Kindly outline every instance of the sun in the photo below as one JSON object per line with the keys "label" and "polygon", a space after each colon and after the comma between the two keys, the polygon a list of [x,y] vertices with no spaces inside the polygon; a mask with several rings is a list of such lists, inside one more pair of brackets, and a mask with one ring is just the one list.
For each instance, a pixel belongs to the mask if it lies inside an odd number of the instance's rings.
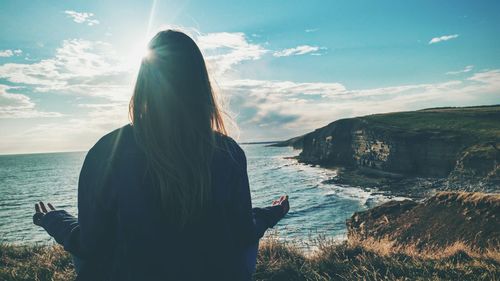
{"label": "sun", "polygon": [[126,52],[125,63],[126,67],[134,71],[138,71],[139,68],[141,63],[144,58],[148,58],[151,56],[151,52],[149,48],[147,46],[147,42],[140,42],[140,43],[132,45]]}

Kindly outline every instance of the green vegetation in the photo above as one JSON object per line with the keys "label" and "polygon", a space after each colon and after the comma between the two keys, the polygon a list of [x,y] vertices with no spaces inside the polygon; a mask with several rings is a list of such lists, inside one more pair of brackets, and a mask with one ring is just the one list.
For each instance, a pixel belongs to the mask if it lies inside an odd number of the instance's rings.
{"label": "green vegetation", "polygon": [[391,127],[396,129],[401,128],[406,130],[421,131],[435,131],[455,133],[458,135],[464,135],[480,139],[484,141],[498,141],[500,137],[500,105],[493,106],[465,107],[450,108],[452,107],[442,108],[434,108],[415,111],[378,114],[360,117],[359,118],[378,125]]}
{"label": "green vegetation", "polygon": [[[318,241],[316,245],[318,249],[312,254],[306,255],[295,243],[285,243],[275,239],[271,238],[264,240],[261,244],[257,265],[255,280],[371,280],[500,280],[500,258],[498,253],[476,254],[456,245],[445,250],[423,253],[390,250],[381,243],[347,245],[325,241]],[[22,246],[0,245],[0,280],[10,281],[17,280],[73,280],[74,274],[70,257],[60,246]]]}

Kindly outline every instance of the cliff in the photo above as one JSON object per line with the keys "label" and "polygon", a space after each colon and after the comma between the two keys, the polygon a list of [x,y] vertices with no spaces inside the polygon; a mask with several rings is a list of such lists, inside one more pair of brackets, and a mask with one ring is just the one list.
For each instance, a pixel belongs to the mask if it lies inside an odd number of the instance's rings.
{"label": "cliff", "polygon": [[387,175],[394,174],[407,177],[449,178],[447,184],[455,182],[473,186],[484,186],[487,190],[498,189],[500,182],[500,120],[500,106],[484,106],[480,107],[448,108],[438,108],[415,111],[372,115],[338,120],[314,131],[279,144],[303,148],[298,157],[299,161],[310,164],[317,164],[329,167],[342,167],[364,171],[372,174]]}
{"label": "cliff", "polygon": [[268,145],[271,146],[280,147],[284,147],[289,146],[294,148],[295,149],[302,149],[303,147],[303,140],[304,136],[298,136],[285,141],[276,142],[272,144]]}
{"label": "cliff", "polygon": [[476,249],[500,249],[500,194],[494,194],[455,192],[441,192],[420,203],[409,200],[401,201],[391,201],[366,211],[356,213],[346,222],[348,230],[348,239],[358,241],[381,241],[390,242],[394,247],[402,246],[407,247],[411,245],[418,249],[441,248],[458,243],[462,243],[469,247]]}

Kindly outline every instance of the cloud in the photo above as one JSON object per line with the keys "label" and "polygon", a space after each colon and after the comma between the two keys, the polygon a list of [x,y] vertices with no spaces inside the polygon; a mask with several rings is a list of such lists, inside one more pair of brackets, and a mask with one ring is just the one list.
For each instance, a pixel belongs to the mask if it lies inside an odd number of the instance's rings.
{"label": "cloud", "polygon": [[301,45],[296,47],[274,52],[272,56],[279,57],[289,56],[296,55],[303,55],[309,53],[314,53],[320,49],[320,48],[316,46],[305,45]]}
{"label": "cloud", "polygon": [[42,123],[32,123],[28,128],[17,130],[8,134],[3,135],[0,144],[0,152],[16,153],[58,151],[66,151],[87,150],[100,138],[105,134],[115,129],[127,124],[127,113],[125,104],[119,106],[113,104],[106,107],[97,107],[89,111],[85,117],[71,117],[65,116],[64,121],[49,119]]}
{"label": "cloud", "polygon": [[282,139],[303,134],[341,118],[351,117],[377,113],[411,110],[440,106],[458,106],[484,104],[483,100],[500,99],[500,70],[492,70],[475,74],[462,80],[453,80],[437,83],[412,84],[368,89],[350,89],[339,83],[299,83],[291,81],[241,80],[227,81],[221,85],[223,92],[230,96],[231,111],[235,113],[235,117],[242,130],[241,138],[248,141],[257,140]]}
{"label": "cloud", "polygon": [[500,93],[500,69],[496,69],[494,70],[490,70],[477,73],[466,79],[471,82],[476,83],[484,88],[490,89],[488,90],[490,91],[496,91],[500,98],[500,94],[498,94],[499,91]]}
{"label": "cloud", "polygon": [[308,33],[315,32],[319,30],[319,28],[312,28],[310,29],[305,29],[305,32]]}
{"label": "cloud", "polygon": [[91,41],[79,39],[63,40],[62,46],[56,49],[56,53],[54,57],[31,63],[7,63],[0,66],[0,77],[18,85],[31,86],[35,92],[55,92],[88,96],[99,96],[111,99],[123,99],[125,91],[130,87],[131,69],[118,57],[110,44],[99,41]]}
{"label": "cloud", "polygon": [[64,115],[56,112],[47,112],[39,111],[35,109],[35,103],[32,102],[28,96],[20,94],[12,94],[7,91],[14,88],[6,85],[0,84],[0,119],[15,118],[27,118],[56,117],[60,117]]}
{"label": "cloud", "polygon": [[[50,93],[67,94],[79,97],[89,97],[104,98],[112,103],[118,102],[123,103],[128,101],[132,93],[132,89],[135,78],[135,71],[130,63],[130,59],[122,56],[118,56],[112,45],[101,41],[92,41],[80,39],[69,39],[63,41],[60,47],[56,49],[53,57],[34,62],[30,61],[22,63],[7,63],[0,65],[0,77],[18,87],[25,87],[35,93]],[[242,61],[259,59],[267,50],[257,44],[250,43],[243,33],[223,33],[200,34],[193,36],[206,54],[206,60],[214,69],[214,77],[220,77],[229,72]],[[26,108],[35,106],[26,96],[25,102]],[[14,96],[4,95],[5,99],[13,100]],[[27,116],[27,114],[13,114],[10,116]],[[126,107],[121,108],[126,111]]]}
{"label": "cloud", "polygon": [[261,59],[260,58],[268,51],[260,45],[249,42],[244,33],[238,32],[233,33],[223,32],[216,33],[200,34],[195,37],[195,40],[204,54],[206,60],[213,70],[216,76],[220,76],[228,72],[235,66],[244,61]]}
{"label": "cloud", "polygon": [[[135,70],[130,62],[130,58],[119,56],[111,44],[100,41],[92,41],[80,39],[69,39],[63,41],[61,46],[56,49],[55,56],[35,62],[17,63],[7,63],[0,66],[0,77],[14,84],[24,86],[31,86],[35,92],[53,92],[83,96],[105,97],[110,100],[126,100],[130,97],[135,76]],[[268,51],[258,44],[251,43],[243,33],[235,33],[219,32],[221,33],[193,34],[194,38],[204,53],[207,63],[211,69],[211,73],[217,78],[233,71],[235,67],[245,61],[258,60]]]}
{"label": "cloud", "polygon": [[473,65],[469,65],[467,66],[463,69],[458,71],[454,71],[446,72],[447,75],[455,75],[469,72],[473,70],[474,66]]}
{"label": "cloud", "polygon": [[433,44],[441,42],[446,41],[460,37],[459,36],[459,34],[454,34],[452,35],[446,35],[438,37],[435,37],[431,39],[428,43],[429,44]]}
{"label": "cloud", "polygon": [[16,55],[20,55],[22,54],[22,50],[18,49],[14,50],[6,49],[8,50],[0,50],[0,57],[10,57]]}
{"label": "cloud", "polygon": [[0,52],[0,57],[10,57],[14,55],[13,51],[11,50],[3,50],[1,51]]}
{"label": "cloud", "polygon": [[88,24],[86,25],[91,26],[99,24],[98,20],[93,18],[95,14],[91,13],[83,12],[78,12],[70,10],[63,11],[68,17],[72,18],[74,22],[79,23]]}

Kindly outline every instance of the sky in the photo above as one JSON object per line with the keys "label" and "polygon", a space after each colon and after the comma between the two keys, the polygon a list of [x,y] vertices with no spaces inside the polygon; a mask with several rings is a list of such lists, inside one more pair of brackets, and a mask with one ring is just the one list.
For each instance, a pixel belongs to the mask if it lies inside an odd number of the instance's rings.
{"label": "sky", "polygon": [[0,154],[87,150],[103,135],[128,123],[128,105],[140,61],[148,40],[159,30],[170,28],[181,29],[194,38],[205,56],[212,79],[228,120],[233,120],[229,135],[241,142],[286,139],[306,133],[338,119],[370,114],[445,106],[462,106],[500,104],[500,2],[495,0],[464,1],[460,0],[380,1],[365,0],[295,1],[266,0],[244,1],[214,0],[210,1],[162,0],[141,1],[53,0],[1,0],[0,9]]}

